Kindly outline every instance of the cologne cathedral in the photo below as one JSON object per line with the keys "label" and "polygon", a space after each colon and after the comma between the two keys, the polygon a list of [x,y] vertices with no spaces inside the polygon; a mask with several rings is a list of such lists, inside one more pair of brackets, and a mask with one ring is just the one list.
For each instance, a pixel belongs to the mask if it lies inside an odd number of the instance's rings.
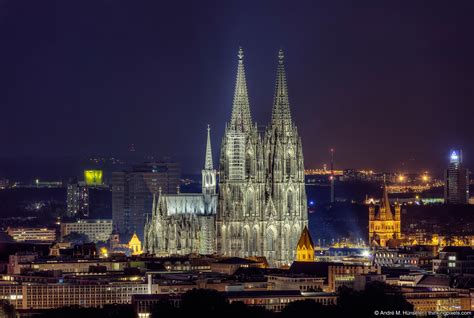
{"label": "cologne cathedral", "polygon": [[307,206],[304,178],[304,166],[301,139],[291,116],[285,72],[283,51],[279,50],[274,100],[270,123],[262,132],[252,119],[245,74],[242,48],[238,54],[237,75],[231,117],[225,128],[220,151],[219,176],[219,193],[216,195],[216,172],[213,168],[209,131],[207,144],[205,166],[202,172],[202,194],[160,194],[155,201],[151,220],[147,222],[145,229],[145,251],[159,255],[198,253],[203,254],[217,253],[224,256],[251,257],[264,255],[271,266],[283,266],[291,264],[296,257],[295,252],[301,233],[308,223]]}
{"label": "cologne cathedral", "polygon": [[304,166],[301,139],[291,116],[285,72],[283,51],[279,50],[274,100],[270,123],[264,131],[259,131],[257,124],[252,121],[250,104],[248,96],[242,50],[239,49],[236,81],[231,118],[226,126],[220,153],[218,207],[216,223],[217,241],[217,252],[222,255],[243,257],[258,256],[265,256],[270,265],[275,266],[289,265],[295,258],[295,252],[299,237],[308,222],[306,194],[304,180]]}

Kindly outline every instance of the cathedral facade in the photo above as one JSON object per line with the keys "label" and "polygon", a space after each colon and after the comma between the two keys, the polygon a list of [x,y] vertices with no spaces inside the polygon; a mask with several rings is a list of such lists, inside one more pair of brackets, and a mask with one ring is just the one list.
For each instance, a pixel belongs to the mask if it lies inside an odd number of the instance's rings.
{"label": "cathedral facade", "polygon": [[271,266],[280,266],[289,265],[295,258],[295,250],[302,231],[308,223],[307,204],[304,181],[304,163],[301,140],[296,126],[291,116],[284,64],[284,55],[282,50],[279,51],[274,100],[270,124],[263,131],[259,131],[257,124],[252,121],[250,106],[247,89],[242,50],[239,50],[237,72],[231,119],[226,126],[220,153],[218,206],[216,223],[217,245],[217,252],[225,256],[247,257],[252,256],[265,256]]}
{"label": "cathedral facade", "polygon": [[215,251],[215,218],[217,210],[216,178],[216,172],[213,168],[212,155],[210,137],[210,129],[208,126],[207,135],[207,141],[205,161],[205,166],[202,172],[202,193],[184,194],[185,193],[167,194],[163,194],[159,193],[158,197],[154,197],[152,213],[151,219],[146,222],[144,233],[145,238],[143,251],[160,256],[195,254],[213,254]]}

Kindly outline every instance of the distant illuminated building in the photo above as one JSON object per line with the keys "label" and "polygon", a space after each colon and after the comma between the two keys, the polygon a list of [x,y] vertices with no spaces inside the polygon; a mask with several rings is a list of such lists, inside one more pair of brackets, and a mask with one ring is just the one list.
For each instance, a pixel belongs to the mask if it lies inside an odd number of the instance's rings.
{"label": "distant illuminated building", "polygon": [[389,240],[401,239],[401,229],[400,212],[401,208],[399,204],[395,204],[395,214],[392,213],[388,196],[387,187],[384,185],[383,196],[377,214],[375,205],[371,204],[369,207],[369,241],[370,245],[386,247]]}
{"label": "distant illuminated building", "polygon": [[85,170],[84,172],[84,176],[85,184],[88,186],[99,186],[103,184],[103,174],[102,170]]}
{"label": "distant illuminated building", "polygon": [[141,242],[136,234],[135,232],[128,244],[129,249],[132,251],[132,255],[139,255],[143,253]]}
{"label": "distant illuminated building", "polygon": [[54,242],[56,239],[56,230],[47,228],[17,227],[8,227],[6,232],[10,236],[17,242]]}
{"label": "distant illuminated building", "polygon": [[450,163],[448,169],[445,170],[445,183],[444,194],[445,202],[449,204],[467,204],[469,199],[469,175],[468,170],[464,168],[462,161],[462,150],[452,150],[450,157]]}
{"label": "distant illuminated building", "polygon": [[305,226],[303,230],[300,238],[297,245],[296,252],[296,261],[301,262],[313,262],[314,260],[314,244],[311,237],[310,233],[307,227]]}
{"label": "distant illuminated building", "polygon": [[108,219],[87,219],[85,220],[80,220],[76,222],[67,222],[61,223],[60,228],[61,238],[62,238],[72,233],[77,233],[87,235],[88,238],[93,242],[107,241],[112,233],[112,220]]}
{"label": "distant illuminated building", "polygon": [[112,215],[114,227],[118,232],[126,237],[135,233],[142,239],[147,216],[151,216],[153,200],[154,195],[158,194],[160,189],[163,194],[175,193],[180,181],[180,169],[179,164],[171,162],[152,162],[134,166],[131,171],[112,172]]}
{"label": "distant illuminated building", "polygon": [[89,192],[88,188],[84,182],[77,181],[77,178],[67,185],[67,214],[69,217],[84,216],[89,216]]}
{"label": "distant illuminated building", "polygon": [[0,178],[0,190],[1,190],[5,189],[9,187],[9,180],[5,178]]}

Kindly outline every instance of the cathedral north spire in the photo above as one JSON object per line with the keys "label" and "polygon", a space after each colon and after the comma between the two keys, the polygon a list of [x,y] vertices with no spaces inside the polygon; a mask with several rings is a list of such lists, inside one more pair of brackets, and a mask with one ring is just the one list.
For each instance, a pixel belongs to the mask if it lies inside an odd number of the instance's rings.
{"label": "cathedral north spire", "polygon": [[230,126],[231,129],[241,132],[246,132],[250,130],[252,126],[252,123],[247,88],[243,58],[244,56],[242,48],[239,48],[238,55],[238,64],[233,104]]}
{"label": "cathedral north spire", "polygon": [[280,130],[287,129],[291,128],[292,122],[289,102],[287,85],[286,80],[286,76],[284,64],[284,53],[282,49],[280,49],[278,55],[278,59],[277,74],[275,88],[274,103],[272,111],[272,115],[271,126]]}

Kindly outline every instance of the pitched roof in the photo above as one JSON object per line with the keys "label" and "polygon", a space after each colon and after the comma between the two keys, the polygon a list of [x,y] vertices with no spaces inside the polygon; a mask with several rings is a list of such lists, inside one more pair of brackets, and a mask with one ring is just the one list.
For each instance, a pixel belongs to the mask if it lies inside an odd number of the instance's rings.
{"label": "pitched roof", "polygon": [[306,249],[314,249],[314,244],[311,237],[310,233],[306,225],[303,230],[299,240],[297,246],[298,249],[304,247],[306,247]]}

